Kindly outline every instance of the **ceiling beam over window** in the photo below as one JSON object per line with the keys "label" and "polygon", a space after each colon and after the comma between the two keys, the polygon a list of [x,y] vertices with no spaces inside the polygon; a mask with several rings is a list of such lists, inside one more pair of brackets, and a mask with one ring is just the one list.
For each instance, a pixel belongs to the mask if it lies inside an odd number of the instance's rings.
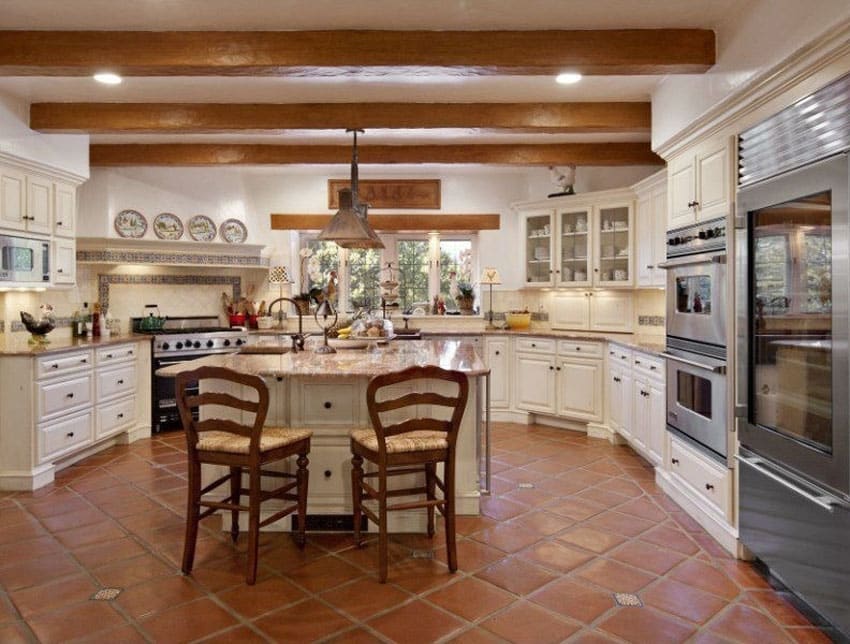
{"label": "ceiling beam over window", "polygon": [[546,133],[649,133],[651,125],[650,103],[644,102],[583,102],[579,103],[318,103],[284,104],[82,103],[33,103],[30,108],[30,127],[36,131],[102,133],[203,133],[297,129],[339,130],[349,128],[381,129],[477,128],[486,131],[504,130]]}
{"label": "ceiling beam over window", "polygon": [[[369,224],[376,230],[397,232],[402,231],[410,232],[499,230],[500,226],[500,214],[368,214]],[[307,231],[323,229],[331,219],[331,214],[283,214],[271,213],[271,230],[296,230]]]}
{"label": "ceiling beam over window", "polygon": [[[566,164],[606,166],[637,165],[663,165],[663,160],[653,152],[648,142],[621,142],[615,143],[436,145],[379,145],[359,147],[359,165],[378,164],[484,164],[538,166]],[[179,166],[297,164],[348,164],[351,158],[351,148],[346,146],[235,144],[92,144],[90,148],[90,165],[95,166]]]}
{"label": "ceiling beam over window", "polygon": [[355,73],[379,75],[402,70],[414,75],[443,70],[458,75],[549,75],[568,70],[597,75],[703,73],[715,63],[716,49],[714,31],[699,29],[634,29],[626,30],[468,31],[205,31],[0,31],[0,74],[19,76],[87,76],[104,69],[127,76],[264,76],[298,75],[349,76]]}

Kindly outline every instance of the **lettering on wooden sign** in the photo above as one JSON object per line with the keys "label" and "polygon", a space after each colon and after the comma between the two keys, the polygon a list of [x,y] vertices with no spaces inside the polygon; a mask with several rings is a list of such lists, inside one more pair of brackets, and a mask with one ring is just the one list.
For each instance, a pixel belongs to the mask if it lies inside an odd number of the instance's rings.
{"label": "lettering on wooden sign", "polygon": [[[368,204],[372,209],[393,208],[438,209],[441,205],[441,188],[439,179],[425,179],[409,180],[401,179],[399,180],[359,180],[359,187],[360,202]],[[338,193],[340,189],[350,187],[350,179],[328,179],[328,208],[333,209],[339,209]]]}

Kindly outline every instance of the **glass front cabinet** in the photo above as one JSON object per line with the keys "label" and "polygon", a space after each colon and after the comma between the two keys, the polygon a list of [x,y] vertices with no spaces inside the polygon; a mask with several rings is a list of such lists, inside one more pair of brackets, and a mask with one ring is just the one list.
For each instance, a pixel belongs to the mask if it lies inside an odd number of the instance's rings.
{"label": "glass front cabinet", "polygon": [[583,196],[582,202],[572,196],[561,200],[551,208],[520,208],[524,244],[524,266],[526,287],[623,287],[633,285],[633,201],[627,197],[591,203]]}

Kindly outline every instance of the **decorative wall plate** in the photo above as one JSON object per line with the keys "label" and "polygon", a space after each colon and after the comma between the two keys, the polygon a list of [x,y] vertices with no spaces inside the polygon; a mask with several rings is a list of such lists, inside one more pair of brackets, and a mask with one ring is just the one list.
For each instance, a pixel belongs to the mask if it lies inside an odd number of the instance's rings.
{"label": "decorative wall plate", "polygon": [[225,242],[230,243],[240,244],[245,242],[247,238],[247,229],[244,223],[236,219],[227,219],[220,225],[220,236]]}
{"label": "decorative wall plate", "polygon": [[145,218],[140,212],[130,209],[126,209],[117,214],[114,221],[114,227],[119,236],[123,238],[142,238],[145,234],[148,228],[148,224]]}
{"label": "decorative wall plate", "polygon": [[170,240],[178,240],[183,236],[184,228],[182,221],[175,215],[171,213],[164,212],[157,215],[152,224],[154,232],[159,239]]}
{"label": "decorative wall plate", "polygon": [[208,217],[204,215],[196,215],[189,219],[187,226],[189,233],[193,240],[203,242],[210,242],[214,240],[216,236],[216,227],[213,221]]}

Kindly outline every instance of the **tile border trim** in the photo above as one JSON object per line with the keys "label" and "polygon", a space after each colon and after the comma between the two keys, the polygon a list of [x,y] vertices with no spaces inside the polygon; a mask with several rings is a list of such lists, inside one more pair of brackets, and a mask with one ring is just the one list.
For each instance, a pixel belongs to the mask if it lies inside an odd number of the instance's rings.
{"label": "tile border trim", "polygon": [[119,264],[194,265],[202,266],[207,265],[223,265],[237,267],[256,267],[267,268],[270,264],[270,258],[251,255],[203,254],[170,253],[143,251],[111,250],[76,250],[76,262]]}
{"label": "tile border trim", "polygon": [[232,297],[234,301],[241,298],[242,278],[237,276],[219,275],[128,275],[98,274],[98,297],[103,309],[108,311],[110,287],[113,284],[134,284],[185,285],[230,285],[232,290]]}

